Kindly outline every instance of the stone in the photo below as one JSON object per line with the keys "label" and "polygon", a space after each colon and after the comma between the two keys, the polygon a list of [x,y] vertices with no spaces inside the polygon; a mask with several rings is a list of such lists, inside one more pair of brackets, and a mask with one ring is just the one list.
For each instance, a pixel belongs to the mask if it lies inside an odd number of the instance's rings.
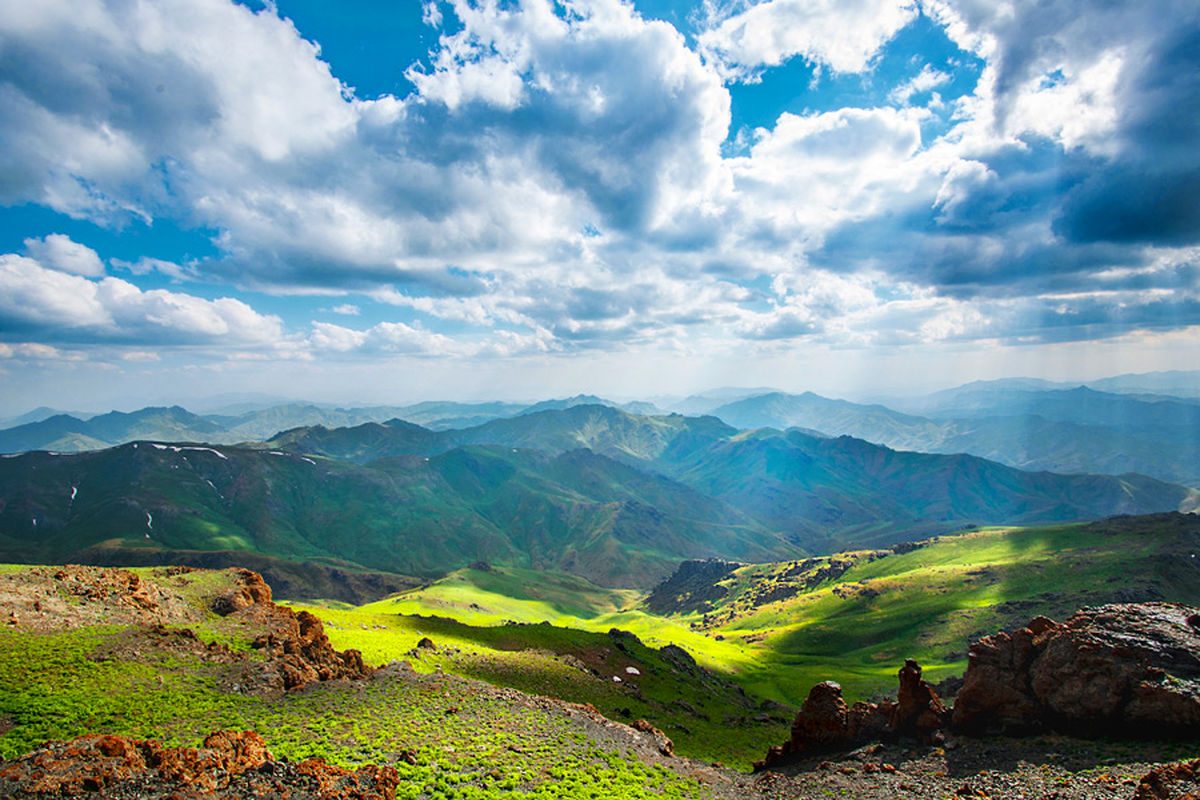
{"label": "stone", "polygon": [[971,647],[968,668],[953,710],[953,726],[967,732],[999,731],[1017,733],[1048,729],[1091,735],[1200,736],[1200,631],[1189,621],[1197,609],[1170,603],[1118,604],[1084,608],[1062,624],[1039,616],[1021,629],[984,638]]}
{"label": "stone", "polygon": [[68,742],[51,742],[20,758],[0,764],[0,796],[15,799],[51,796],[98,795],[105,797],[135,797],[150,800],[215,798],[221,800],[250,797],[319,797],[325,800],[394,800],[399,780],[395,768],[370,765],[351,770],[329,765],[320,759],[311,759],[295,764],[274,760],[257,732],[217,731],[206,738],[200,748],[167,748],[158,742],[111,735],[82,737]]}
{"label": "stone", "polygon": [[857,702],[849,707],[845,703],[840,685],[832,681],[826,681],[813,686],[793,721],[789,741],[770,749],[765,759],[755,763],[755,770],[759,771],[788,761],[802,754],[835,750],[848,750],[876,739],[893,739],[903,736],[914,737],[926,742],[932,741],[947,721],[948,712],[933,688],[921,678],[921,669],[915,660],[908,659],[898,673],[900,688],[897,701],[885,700],[878,703]]}

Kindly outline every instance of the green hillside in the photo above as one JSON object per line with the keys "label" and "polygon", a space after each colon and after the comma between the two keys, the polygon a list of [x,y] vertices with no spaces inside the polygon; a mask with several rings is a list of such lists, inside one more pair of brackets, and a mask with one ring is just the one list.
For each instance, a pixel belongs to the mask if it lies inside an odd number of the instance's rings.
{"label": "green hillside", "polygon": [[414,456],[382,460],[368,466],[273,451],[136,443],[105,451],[73,455],[34,453],[0,459],[0,550],[7,559],[35,562],[69,561],[86,549],[242,550],[293,560],[326,560],[396,573],[435,576],[476,561],[571,571],[608,585],[648,587],[668,573],[681,558],[719,556],[758,560],[803,552],[725,505],[666,478],[645,473],[586,451],[551,455],[508,448],[459,448],[430,458]]}
{"label": "green hillside", "polygon": [[[1083,605],[1158,600],[1200,604],[1200,549],[1200,519],[1194,515],[1164,514],[1051,527],[977,529],[891,550],[858,551],[827,557],[763,564],[691,562],[637,605],[612,608],[625,600],[586,588],[569,600],[571,589],[551,578],[544,593],[530,587],[529,576],[502,570],[499,574],[468,571],[347,613],[431,614],[477,626],[541,622],[598,632],[617,627],[632,631],[657,648],[674,642],[694,655],[699,662],[764,697],[798,706],[814,683],[836,679],[851,698],[895,691],[895,671],[905,658],[917,658],[934,681],[963,672],[970,640],[1019,625],[1040,614],[1062,619]],[[361,646],[369,631],[346,639],[347,646]]]}

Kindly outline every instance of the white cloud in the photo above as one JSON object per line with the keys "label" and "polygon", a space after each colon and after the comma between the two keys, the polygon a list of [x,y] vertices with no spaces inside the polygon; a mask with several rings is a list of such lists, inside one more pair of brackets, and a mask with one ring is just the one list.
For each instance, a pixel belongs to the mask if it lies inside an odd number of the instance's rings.
{"label": "white cloud", "polygon": [[195,280],[197,276],[196,269],[158,258],[142,257],[135,262],[112,258],[111,263],[116,268],[126,270],[135,275],[144,275],[155,273],[165,275],[177,281]]}
{"label": "white cloud", "polygon": [[63,234],[50,234],[41,239],[29,238],[23,240],[27,255],[47,267],[63,272],[92,277],[99,277],[105,275],[105,269],[102,261],[94,250],[82,244],[75,242]]}
{"label": "white cloud", "polygon": [[44,268],[31,258],[11,254],[0,257],[0,327],[20,336],[32,332],[49,339],[82,343],[98,341],[121,342],[160,342],[164,344],[214,344],[272,346],[283,344],[282,322],[278,317],[261,315],[240,300],[225,298],[210,300],[163,290],[144,291],[125,281],[110,277],[97,281]]}
{"label": "white cloud", "polygon": [[730,161],[743,213],[777,241],[799,242],[804,249],[818,246],[827,232],[846,222],[869,218],[898,203],[931,202],[942,173],[954,159],[939,152],[921,152],[921,120],[928,113],[920,109],[848,109],[802,116],[784,113],[771,131],[761,131],[748,156]]}
{"label": "white cloud", "polygon": [[365,330],[355,330],[329,323],[313,322],[309,343],[314,350],[337,353],[394,354],[433,356],[471,355],[478,350],[477,346],[466,344],[446,336],[402,323],[380,323]]}
{"label": "white cloud", "polygon": [[[409,72],[417,90],[406,98],[355,99],[330,73],[316,49],[270,7],[258,13],[223,0],[173,0],[125,7],[92,0],[45,0],[0,13],[0,46],[23,56],[0,76],[0,204],[37,203],[114,228],[134,218],[216,230],[217,258],[180,264],[148,258],[111,262],[115,268],[191,281],[224,281],[274,292],[364,296],[405,309],[403,320],[361,329],[304,321],[290,338],[281,321],[238,301],[142,289],[104,274],[98,255],[58,234],[27,243],[29,259],[2,257],[4,325],[64,340],[218,342],[336,354],[399,353],[471,356],[727,343],[731,335],[866,343],[980,335],[1001,320],[1038,318],[961,305],[971,296],[1050,292],[1039,280],[1077,281],[1094,269],[1110,270],[1114,282],[1142,280],[1143,249],[1068,249],[1053,225],[1056,171],[1063,158],[1107,158],[1126,145],[1154,95],[1133,80],[1164,35],[1131,5],[936,0],[920,5],[988,61],[975,95],[954,101],[949,132],[930,140],[945,118],[909,105],[950,80],[930,66],[886,96],[894,106],[784,115],[750,136],[744,156],[722,159],[731,101],[724,85],[799,55],[826,71],[862,73],[917,12],[914,2],[774,0],[746,5],[701,34],[696,50],[668,23],[644,19],[618,0],[423,3],[424,23],[457,31],[440,39],[426,70]],[[1171,18],[1170,0],[1152,0],[1155,15]],[[346,302],[324,310],[353,316],[359,308]]]}
{"label": "white cloud", "polygon": [[894,88],[889,94],[889,101],[903,105],[908,105],[914,96],[930,91],[951,81],[953,76],[945,72],[935,69],[929,65],[925,65],[919,73],[908,81]]}
{"label": "white cloud", "polygon": [[776,66],[798,55],[811,62],[828,66],[836,72],[857,73],[865,71],[871,60],[884,44],[916,17],[918,7],[910,0],[767,0],[723,21],[718,26],[701,34],[699,40],[702,49],[730,78],[751,80],[765,67]]}

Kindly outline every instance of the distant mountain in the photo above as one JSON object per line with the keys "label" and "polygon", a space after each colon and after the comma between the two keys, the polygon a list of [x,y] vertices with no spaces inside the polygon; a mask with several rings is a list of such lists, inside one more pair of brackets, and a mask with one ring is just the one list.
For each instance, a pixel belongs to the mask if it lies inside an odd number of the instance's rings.
{"label": "distant mountain", "polygon": [[713,413],[730,424],[743,429],[802,427],[834,436],[849,435],[896,449],[938,453],[969,453],[1023,469],[1070,473],[1098,473],[1116,475],[1134,472],[1172,482],[1200,487],[1200,404],[1168,397],[1143,397],[1102,393],[1081,386],[1070,390],[1037,390],[1028,388],[1032,381],[969,385],[939,396],[944,417],[930,418],[895,411],[880,405],[862,405],[811,394],[793,395],[774,393],[748,398],[719,407]]}
{"label": "distant mountain", "polygon": [[659,413],[659,409],[652,403],[638,401],[624,404],[614,402],[597,396],[580,394],[569,398],[542,401],[526,407],[519,412],[522,415],[537,413],[545,411],[562,410],[585,405],[601,405],[615,408],[632,413],[641,414],[650,414]]}
{"label": "distant mountain", "polygon": [[708,414],[720,406],[749,397],[774,393],[778,390],[766,387],[754,388],[741,388],[725,387],[691,395],[670,405],[667,410],[678,413],[690,415]]}
{"label": "distant mountain", "polygon": [[781,429],[799,427],[821,432],[830,436],[848,435],[875,443],[908,450],[926,451],[937,446],[944,438],[943,426],[924,418],[900,413],[880,405],[862,405],[842,400],[829,399],[809,392],[799,395],[794,395],[775,392],[746,398],[713,409],[712,414],[733,426],[743,429],[770,427]]}
{"label": "distant mountain", "polygon": [[318,426],[333,429],[399,419],[438,431],[471,428],[492,420],[552,409],[563,409],[581,405],[602,404],[641,414],[658,413],[657,408],[648,403],[617,404],[600,398],[582,395],[530,405],[501,402],[467,404],[447,401],[429,401],[407,406],[380,406],[353,408],[339,408],[303,403],[289,403],[250,408],[236,413],[194,414],[178,406],[145,408],[131,413],[117,412],[94,416],[55,414],[44,408],[23,416],[23,421],[0,431],[0,452],[21,452],[32,450],[75,452],[93,450],[140,440],[226,444],[259,441],[291,429]]}
{"label": "distant mountain", "polygon": [[804,551],[722,503],[661,476],[644,473],[586,450],[551,454],[507,448],[455,448],[435,457],[396,457],[366,466],[260,450],[135,443],[99,452],[56,456],[38,452],[0,459],[0,559],[54,564],[99,546],[111,555],[123,549],[244,550],[284,559],[329,561],[409,574],[439,575],[477,561],[570,571],[606,585],[647,587],[666,575],[680,559],[713,556],[751,560],[799,555]]}
{"label": "distant mountain", "polygon": [[1193,508],[1198,492],[1142,476],[1061,475],[1025,472],[977,457],[900,452],[848,437],[828,438],[793,429],[741,432],[714,417],[638,416],[603,406],[578,406],[500,420],[462,431],[434,432],[397,424],[341,430],[296,430],[267,444],[272,447],[365,462],[388,456],[409,455],[432,456],[461,445],[488,444],[561,453],[581,448],[669,477],[738,509],[765,526],[809,548],[826,551],[856,543],[884,544],[972,523],[1037,523],[1096,518],[1116,514]]}
{"label": "distant mountain", "polygon": [[83,419],[90,415],[79,412],[69,412],[42,406],[18,416],[6,419],[0,421],[0,428],[10,428],[43,421],[52,417],[62,415],[68,415]]}
{"label": "distant mountain", "polygon": [[1193,399],[1200,398],[1200,369],[1190,371],[1170,371],[1139,374],[1129,374],[1087,382],[1086,385],[1097,390],[1118,393],[1166,395]]}

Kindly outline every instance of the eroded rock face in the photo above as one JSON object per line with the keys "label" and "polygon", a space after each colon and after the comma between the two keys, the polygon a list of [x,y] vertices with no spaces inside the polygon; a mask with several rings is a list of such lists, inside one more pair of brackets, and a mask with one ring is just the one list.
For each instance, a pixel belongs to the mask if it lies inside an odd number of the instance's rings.
{"label": "eroded rock face", "polygon": [[206,738],[201,748],[168,748],[157,742],[110,735],[82,737],[68,742],[53,742],[12,762],[0,763],[0,796],[14,799],[84,795],[99,798],[236,798],[269,796],[337,800],[393,800],[399,780],[395,768],[370,765],[352,771],[326,764],[322,759],[311,759],[295,764],[274,760],[260,736],[253,732],[218,731]]}
{"label": "eroded rock face", "polygon": [[215,598],[212,603],[212,610],[220,615],[225,616],[260,603],[269,603],[272,599],[272,590],[263,580],[260,574],[244,568],[231,568],[232,572],[236,573],[238,580],[234,587],[229,591]]}
{"label": "eroded rock face", "polygon": [[266,652],[280,675],[285,690],[290,690],[315,681],[364,678],[373,671],[364,663],[360,652],[354,649],[338,652],[331,645],[319,619],[307,611],[294,612],[292,609],[269,603],[260,607],[261,615],[268,617],[267,624],[271,632],[259,635],[252,644],[253,648]]}
{"label": "eroded rock face", "polygon": [[1023,629],[984,638],[972,646],[963,686],[957,697],[953,714],[954,727],[968,732],[991,731],[1024,732],[1048,728],[1088,734],[1200,735],[1200,610],[1175,603],[1113,604],[1083,609],[1061,624],[1040,616]]}
{"label": "eroded rock face", "polygon": [[796,755],[827,750],[849,749],[869,741],[907,736],[931,742],[948,719],[948,711],[931,686],[921,678],[921,669],[915,660],[908,659],[898,673],[900,688],[897,699],[873,703],[857,702],[848,707],[843,698],[841,685],[831,681],[820,683],[813,687],[793,722],[789,741],[770,749],[765,759],[754,764],[757,771],[791,760]]}

